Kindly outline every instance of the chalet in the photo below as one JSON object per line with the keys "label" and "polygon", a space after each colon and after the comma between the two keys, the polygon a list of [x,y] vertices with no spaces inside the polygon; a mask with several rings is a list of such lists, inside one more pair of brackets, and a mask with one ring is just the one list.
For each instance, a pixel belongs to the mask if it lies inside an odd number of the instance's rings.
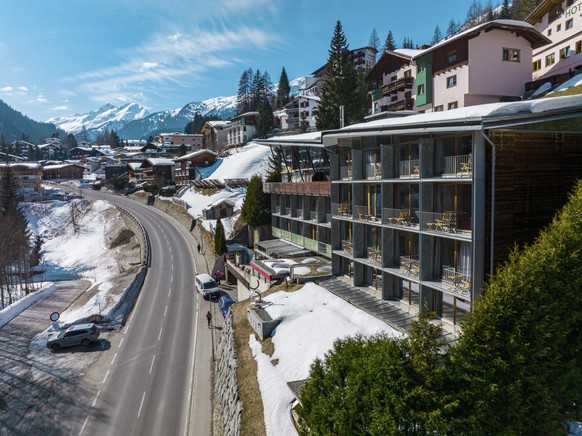
{"label": "chalet", "polygon": [[8,167],[15,177],[19,185],[20,193],[26,196],[30,192],[41,192],[41,183],[43,176],[43,168],[39,163],[31,162],[10,162],[8,163],[0,163],[0,175],[4,174],[4,173]]}
{"label": "chalet", "polygon": [[177,166],[175,175],[176,185],[179,187],[188,185],[192,181],[197,179],[200,175],[197,168],[212,166],[217,161],[218,155],[214,151],[206,149],[202,149],[175,159],[174,160]]}
{"label": "chalet", "polygon": [[234,212],[235,203],[227,199],[223,199],[215,202],[209,205],[202,210],[202,214],[205,220],[211,219],[226,218],[232,216]]}
{"label": "chalet", "polygon": [[52,165],[48,165],[43,167],[43,180],[59,181],[70,180],[82,180],[85,173],[89,173],[89,169],[83,165],[70,163],[61,163],[63,164]]}
{"label": "chalet", "polygon": [[206,148],[215,151],[220,152],[224,146],[227,140],[226,126],[230,123],[228,121],[217,120],[219,121],[207,121],[202,128],[201,131],[204,136],[204,143]]}
{"label": "chalet", "polygon": [[185,146],[187,151],[196,151],[202,148],[202,145],[204,134],[189,134],[176,132],[174,133],[161,133],[155,138],[154,142],[168,151],[173,150],[178,151],[183,144]]}
{"label": "chalet", "polygon": [[256,127],[258,112],[247,112],[230,119],[224,129],[226,133],[226,141],[224,144],[224,148],[236,147],[240,147],[244,145],[256,136]]}
{"label": "chalet", "polygon": [[175,179],[175,164],[173,160],[165,158],[148,158],[144,161],[143,161],[140,167],[143,173],[142,180],[146,180],[151,182],[158,181],[164,185],[174,183]]}

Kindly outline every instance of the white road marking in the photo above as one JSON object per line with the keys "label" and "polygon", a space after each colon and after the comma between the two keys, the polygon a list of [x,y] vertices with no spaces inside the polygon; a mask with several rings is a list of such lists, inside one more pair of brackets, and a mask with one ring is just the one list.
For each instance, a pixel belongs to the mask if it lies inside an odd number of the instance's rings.
{"label": "white road marking", "polygon": [[172,284],[173,280],[173,275],[172,275],[170,280]]}
{"label": "white road marking", "polygon": [[162,335],[163,329],[163,325],[160,329],[160,330],[158,338],[158,343],[160,340]]}
{"label": "white road marking", "polygon": [[174,266],[172,263],[171,268],[172,272],[174,270]]}
{"label": "white road marking", "polygon": [[80,431],[79,434],[80,435],[82,434],[85,428],[90,416],[88,415],[86,418]]}
{"label": "white road marking", "polygon": [[110,370],[107,370],[106,374],[102,382],[102,384],[104,384],[106,380],[107,379],[110,372]]}
{"label": "white road marking", "polygon": [[117,355],[117,354],[116,352],[112,360],[111,365],[113,365],[116,359]]}
{"label": "white road marking", "polygon": [[144,391],[140,405],[138,412],[138,413],[137,417],[139,418],[141,414],[142,409],[144,402],[146,394],[146,392]]}
{"label": "white road marking", "polygon": [[95,406],[100,394],[100,391],[98,391],[96,396],[93,402],[91,407],[95,407]]}
{"label": "white road marking", "polygon": [[168,308],[168,306],[166,305],[164,313],[164,317],[166,317]]}
{"label": "white road marking", "polygon": [[121,346],[124,340],[124,338],[122,337],[118,346],[118,348],[121,348]]}
{"label": "white road marking", "polygon": [[170,297],[172,289],[170,288],[168,292],[168,297]]}
{"label": "white road marking", "polygon": [[154,364],[156,356],[157,355],[154,355],[152,361],[149,372],[151,375],[153,368]]}

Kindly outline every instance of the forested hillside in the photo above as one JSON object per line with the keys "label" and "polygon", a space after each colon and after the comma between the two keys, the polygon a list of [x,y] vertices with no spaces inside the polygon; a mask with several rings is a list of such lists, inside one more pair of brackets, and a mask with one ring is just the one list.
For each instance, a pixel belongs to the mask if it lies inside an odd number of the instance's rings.
{"label": "forested hillside", "polygon": [[57,129],[54,125],[35,121],[15,110],[0,99],[0,132],[4,142],[11,142],[25,137],[32,142],[41,142],[40,140],[50,137],[53,133],[59,133],[60,137],[64,138],[66,134],[63,130]]}

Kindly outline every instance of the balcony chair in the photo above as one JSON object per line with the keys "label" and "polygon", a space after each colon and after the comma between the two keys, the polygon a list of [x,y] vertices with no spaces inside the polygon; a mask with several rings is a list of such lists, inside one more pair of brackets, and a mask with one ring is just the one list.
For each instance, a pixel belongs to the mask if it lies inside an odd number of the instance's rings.
{"label": "balcony chair", "polygon": [[410,223],[410,219],[409,210],[407,209],[403,209],[402,211],[401,209],[398,217],[394,217],[388,218],[389,222],[393,224],[400,225],[407,225]]}
{"label": "balcony chair", "polygon": [[456,232],[457,228],[457,217],[455,212],[449,211],[445,211],[441,219],[435,219],[435,223],[427,223],[427,229],[432,230],[443,232]]}
{"label": "balcony chair", "polygon": [[461,166],[461,176],[465,175],[466,174],[467,176],[471,176],[472,172],[472,153],[470,153],[468,157],[468,161],[466,163],[462,163]]}

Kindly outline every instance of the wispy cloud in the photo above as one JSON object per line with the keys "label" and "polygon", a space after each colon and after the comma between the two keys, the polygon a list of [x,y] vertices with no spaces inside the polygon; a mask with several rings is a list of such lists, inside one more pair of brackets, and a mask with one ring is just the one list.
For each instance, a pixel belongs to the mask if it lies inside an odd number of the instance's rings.
{"label": "wispy cloud", "polygon": [[65,111],[69,110],[69,107],[66,105],[58,105],[60,106],[55,106],[51,108],[51,110],[56,111]]}
{"label": "wispy cloud", "polygon": [[[214,69],[227,67],[238,61],[241,51],[269,50],[280,41],[276,35],[268,34],[265,30],[244,25],[237,27],[220,24],[210,30],[198,28],[190,29],[186,34],[180,29],[174,29],[166,33],[158,33],[136,48],[120,53],[121,60],[117,65],[85,73],[68,79],[80,83],[81,89],[90,93],[95,101],[108,101],[114,99],[120,102],[133,101],[138,92],[154,92],[156,87],[169,84],[180,86],[187,86],[204,80],[206,75]],[[147,99],[142,93],[142,102]]]}
{"label": "wispy cloud", "polygon": [[21,94],[27,93],[30,90],[25,86],[15,86],[17,87],[9,86],[5,86],[1,88],[0,89],[1,92],[9,93],[13,93],[15,92]]}

